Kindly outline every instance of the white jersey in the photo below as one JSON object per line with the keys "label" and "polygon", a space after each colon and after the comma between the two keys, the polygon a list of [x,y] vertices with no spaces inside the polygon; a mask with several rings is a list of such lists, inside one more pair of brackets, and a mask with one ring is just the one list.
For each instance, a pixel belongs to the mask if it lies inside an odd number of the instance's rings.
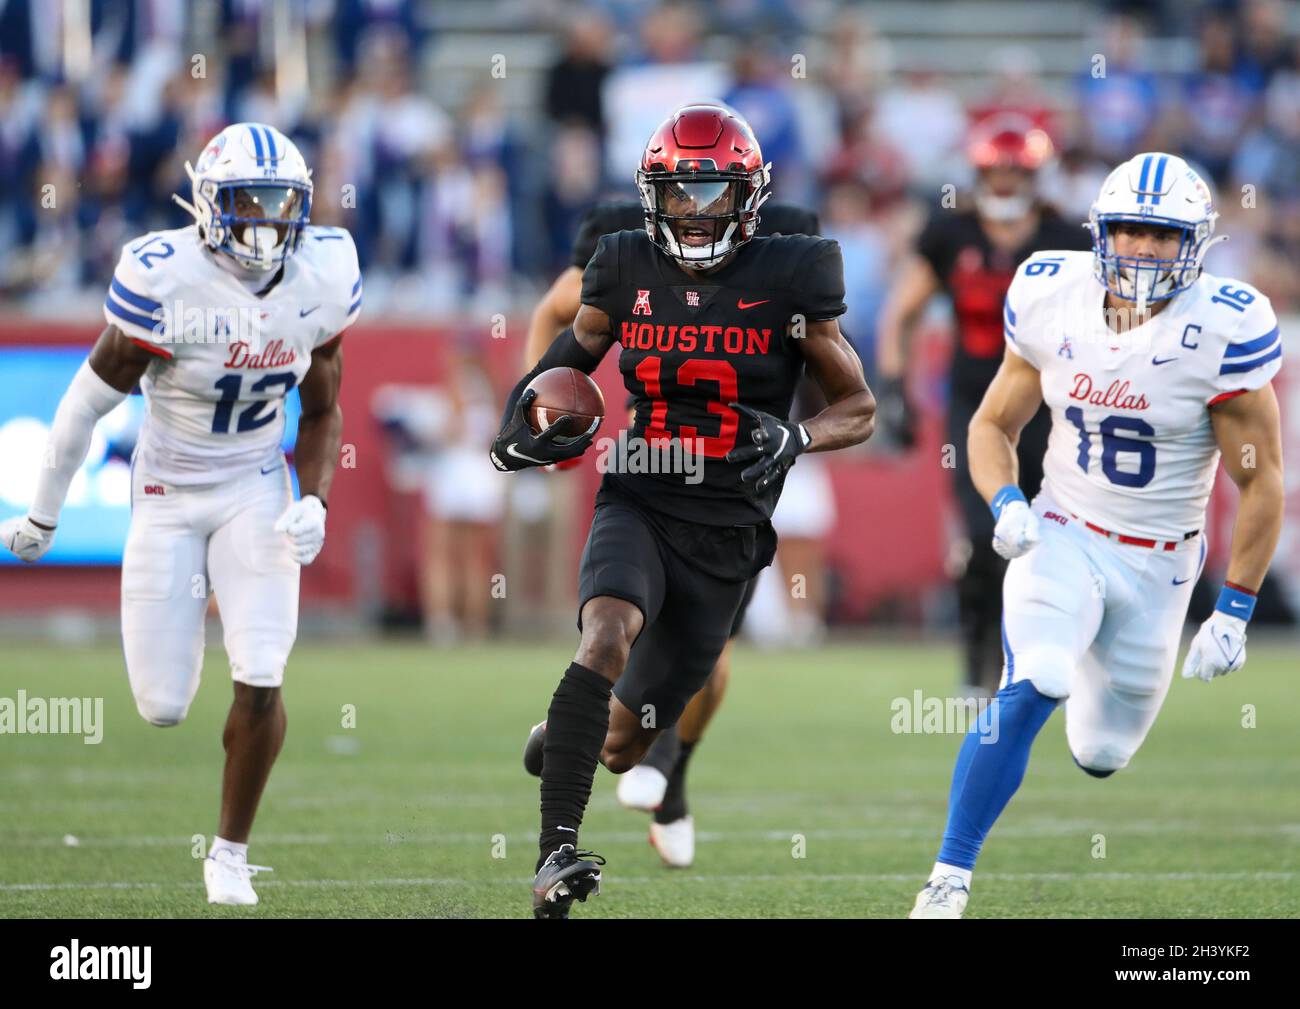
{"label": "white jersey", "polygon": [[156,478],[181,486],[218,483],[253,467],[263,467],[279,459],[285,421],[283,400],[310,370],[312,352],[332,340],[358,317],[363,291],[354,243],[346,229],[306,227],[298,250],[285,264],[282,279],[259,297],[219,264],[200,239],[196,226],[144,235],[124,247],[105,302],[105,319],[156,355],[141,383],[147,410],[136,458]]}
{"label": "white jersey", "polygon": [[1261,388],[1279,371],[1282,348],[1278,322],[1267,298],[1248,284],[1204,274],[1149,321],[1122,336],[1112,332],[1104,317],[1104,287],[1094,276],[1091,252],[1038,252],[1020,266],[1007,294],[1004,319],[1007,347],[1040,371],[1043,396],[1052,413],[1052,428],[1044,464],[1045,486],[1062,506],[1105,529],[1142,538],[1178,540],[1202,527],[1219,457],[1207,407],[1240,392]]}

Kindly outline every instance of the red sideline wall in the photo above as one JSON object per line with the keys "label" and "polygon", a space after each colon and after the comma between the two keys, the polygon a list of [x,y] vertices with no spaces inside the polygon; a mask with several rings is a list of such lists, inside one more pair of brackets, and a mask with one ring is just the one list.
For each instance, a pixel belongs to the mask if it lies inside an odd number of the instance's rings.
{"label": "red sideline wall", "polygon": [[[338,471],[330,500],[328,547],[303,576],[303,602],[372,606],[376,601],[357,598],[365,589],[354,570],[357,543],[364,526],[378,532],[382,542],[384,598],[398,604],[415,599],[418,502],[413,495],[393,493],[385,477],[385,437],[369,411],[375,389],[386,383],[437,383],[443,376],[448,355],[460,333],[450,328],[371,324],[355,326],[346,336],[342,404],[345,417],[344,444],[354,448],[355,468]],[[886,596],[908,595],[942,580],[945,543],[943,516],[948,500],[945,473],[936,463],[941,451],[938,424],[928,425],[920,451],[892,461],[859,456],[828,457],[840,523],[829,546],[831,563],[841,571],[851,614],[864,617]],[[0,606],[8,612],[30,612],[60,605],[110,612],[118,607],[118,571],[114,568],[37,567],[0,569]],[[81,345],[89,349],[100,327],[0,319],[0,345]],[[503,395],[518,377],[519,338],[485,341],[486,362]],[[614,417],[624,398],[615,352],[597,373]],[[580,479],[594,492],[598,477],[590,460],[582,469],[555,475],[554,479]],[[573,546],[575,561],[585,535],[586,521],[579,523]],[[524,333],[520,323],[507,332]]]}

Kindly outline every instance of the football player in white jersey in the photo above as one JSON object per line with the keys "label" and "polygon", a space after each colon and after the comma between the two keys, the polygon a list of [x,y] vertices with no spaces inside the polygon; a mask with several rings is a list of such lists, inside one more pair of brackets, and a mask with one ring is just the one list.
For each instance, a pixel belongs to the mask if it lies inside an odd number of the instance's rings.
{"label": "football player in white jersey", "polygon": [[[309,170],[294,144],[271,126],[242,122],[218,133],[191,168],[192,203],[176,198],[196,219],[190,227],[147,234],[125,245],[103,308],[108,324],[58,406],[32,507],[26,517],[0,524],[0,542],[24,561],[37,561],[51,546],[69,485],[84,461],[95,424],[139,385],[148,408],[132,463],[132,517],[123,559],[121,609],[124,652],[131,687],[140,715],[156,726],[175,726],[185,718],[200,681],[209,590],[218,598],[235,695],[223,735],[226,754],[218,831],[203,867],[210,903],[256,904],[246,846],[259,799],[283,740],[286,723],[280,687],[297,628],[300,566],[312,563],[324,543],[328,494],[341,442],[341,333],[358,318],[362,286],[353,242],[346,230],[308,226],[312,187]],[[293,501],[289,470],[282,449],[287,394],[298,388],[302,410],[294,455],[301,497]]]}
{"label": "football player in white jersey", "polygon": [[[1280,534],[1284,506],[1278,406],[1270,381],[1280,367],[1282,341],[1270,301],[1250,285],[1202,272],[1216,217],[1208,185],[1179,157],[1147,152],[1121,165],[1107,178],[1089,216],[1094,252],[1049,252],[1033,255],[1020,267],[1007,295],[1004,317],[1007,355],[968,429],[971,476],[996,515],[995,548],[1011,561],[1004,582],[1004,675],[992,717],[965,738],[956,761],[947,824],[937,862],[911,917],[960,918],[968,897],[972,871],[987,832],[1023,779],[1033,738],[1058,704],[1065,708],[1067,740],[1075,762],[1088,774],[1101,779],[1126,766],[1144,740],[1170,687],[1188,603],[1205,558],[1204,514],[1220,459],[1240,491],[1227,578],[1215,611],[1198,630],[1182,667],[1182,677],[1209,681],[1244,665],[1247,623]],[[1045,400],[1053,416],[1042,490],[1030,505],[1018,488],[1015,449],[1018,432]]]}

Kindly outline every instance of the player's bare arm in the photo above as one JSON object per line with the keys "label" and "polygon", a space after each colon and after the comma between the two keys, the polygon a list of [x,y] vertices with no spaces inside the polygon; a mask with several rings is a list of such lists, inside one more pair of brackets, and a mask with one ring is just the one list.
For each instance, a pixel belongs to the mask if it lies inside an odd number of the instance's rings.
{"label": "player's bare arm", "polygon": [[903,378],[912,329],[927,303],[940,291],[940,282],[929,262],[919,255],[913,255],[904,266],[880,315],[877,348],[877,368],[882,379],[897,380]]}
{"label": "player's bare arm", "polygon": [[582,270],[574,266],[569,266],[560,274],[535,308],[530,320],[525,352],[525,368],[532,368],[540,359],[559,333],[572,323],[580,308],[582,275]]}
{"label": "player's bare arm", "polygon": [[157,356],[134,342],[115,326],[109,325],[101,333],[90,353],[88,360],[90,368],[108,385],[121,392],[129,394],[135,389],[148,366]]}
{"label": "player's bare arm", "polygon": [[969,426],[968,433],[968,453],[972,482],[991,507],[996,520],[993,544],[994,551],[1006,559],[1022,555],[1039,541],[1037,520],[1019,486],[1019,466],[1017,449],[1020,433],[1033,417],[1042,402],[1040,372],[1018,354],[1008,352]]}
{"label": "player's bare arm", "polygon": [[873,432],[876,402],[866,383],[858,357],[840,332],[837,320],[808,322],[802,350],[806,368],[827,398],[829,406],[805,423],[794,423],[738,403],[731,404],[732,408],[748,417],[752,424],[752,444],[742,444],[728,453],[727,462],[748,464],[741,474],[742,481],[760,495],[783,476],[803,451],[829,451],[865,441]]}
{"label": "player's bare arm", "polygon": [[913,254],[903,267],[879,318],[877,353],[877,372],[879,376],[879,424],[884,438],[904,449],[912,447],[916,439],[915,416],[907,397],[905,387],[907,354],[914,326],[931,298],[941,290],[941,283],[932,266],[923,256]]}
{"label": "player's bare arm", "polygon": [[302,498],[286,508],[275,524],[275,529],[287,536],[295,560],[301,565],[310,565],[320,553],[325,539],[326,505],[341,443],[342,413],[338,400],[342,371],[341,339],[336,338],[312,352],[312,363],[300,386],[302,411],[294,454]]}
{"label": "player's bare arm", "polygon": [[1202,624],[1192,642],[1182,668],[1182,678],[1198,678],[1207,682],[1241,668],[1246,662],[1246,629],[1254,610],[1256,598],[1279,539],[1284,513],[1284,496],[1279,409],[1272,386],[1268,384],[1222,401],[1210,408],[1211,422],[1224,467],[1240,491],[1227,575],[1214,611]]}
{"label": "player's bare arm", "polygon": [[313,352],[311,366],[299,388],[302,408],[294,454],[302,496],[313,495],[327,503],[341,443],[343,417],[339,401],[343,362],[342,340],[337,338]]}
{"label": "player's bare arm", "polygon": [[1240,491],[1227,576],[1229,582],[1257,591],[1262,583],[1279,538],[1284,515],[1284,493],[1279,409],[1273,386],[1265,386],[1221,402],[1210,410],[1212,424],[1224,467]]}
{"label": "player's bare arm", "polygon": [[1042,395],[1039,371],[1023,358],[1013,353],[1007,353],[968,428],[968,448],[972,480],[983,497],[991,503],[1001,488],[1017,483],[1019,474],[1016,448],[1021,430],[1032,419],[1042,402]]}
{"label": "player's bare arm", "polygon": [[841,332],[836,319],[808,323],[803,346],[803,352],[808,373],[817,382],[829,405],[803,425],[811,437],[809,452],[828,451],[857,444],[869,438],[874,430],[876,402],[865,380],[860,360]]}

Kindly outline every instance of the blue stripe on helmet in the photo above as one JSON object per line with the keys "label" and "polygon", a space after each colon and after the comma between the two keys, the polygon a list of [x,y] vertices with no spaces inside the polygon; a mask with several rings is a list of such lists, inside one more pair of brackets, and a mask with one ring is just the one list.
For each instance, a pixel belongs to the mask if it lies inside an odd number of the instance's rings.
{"label": "blue stripe on helmet", "polygon": [[273,135],[269,127],[263,127],[267,142],[271,166],[276,167],[279,157],[278,151],[275,143]]}
{"label": "blue stripe on helmet", "polygon": [[264,158],[263,147],[261,137],[256,127],[251,127],[250,130],[254,146],[258,167],[264,166]]}
{"label": "blue stripe on helmet", "polygon": [[1136,202],[1139,204],[1145,203],[1148,178],[1152,159],[1152,155],[1147,155],[1143,162],[1138,187],[1138,197]]}
{"label": "blue stripe on helmet", "polygon": [[1162,155],[1156,165],[1156,169],[1155,178],[1152,187],[1153,191],[1151,201],[1152,205],[1159,204],[1161,196],[1163,177],[1168,159],[1168,155]]}

